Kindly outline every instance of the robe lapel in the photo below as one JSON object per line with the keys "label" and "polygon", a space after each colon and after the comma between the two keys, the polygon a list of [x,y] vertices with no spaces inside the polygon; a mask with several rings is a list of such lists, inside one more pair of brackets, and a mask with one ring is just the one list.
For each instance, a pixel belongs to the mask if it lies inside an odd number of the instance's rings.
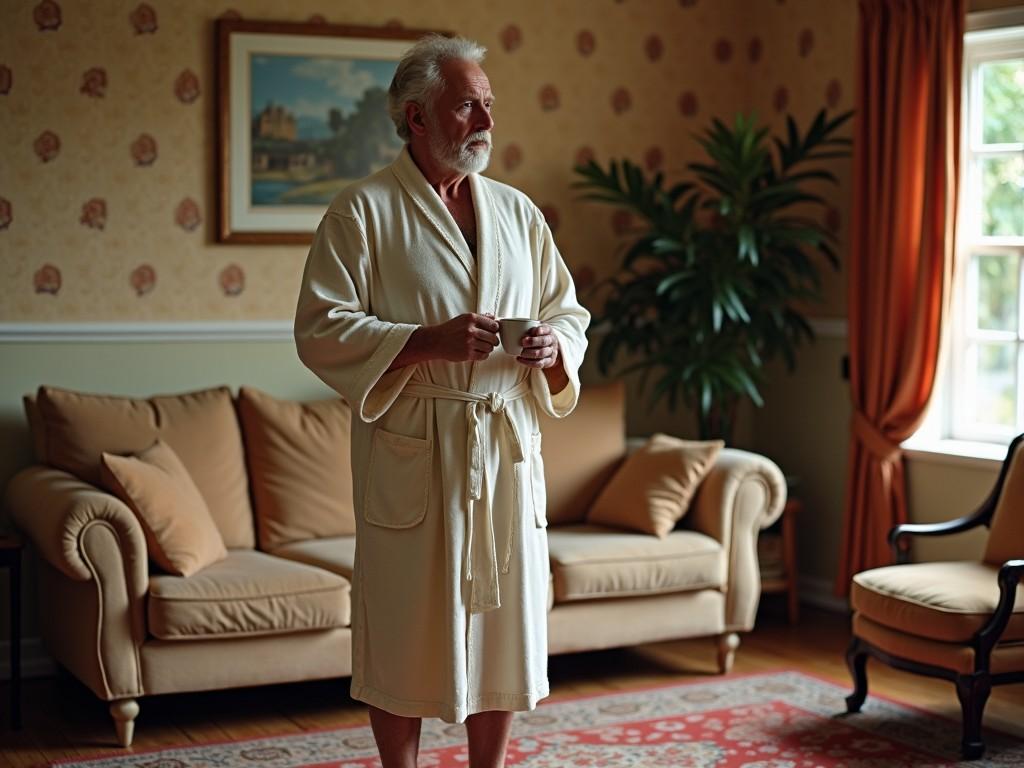
{"label": "robe lapel", "polygon": [[[424,216],[431,224],[466,269],[472,279],[476,280],[476,267],[464,239],[453,218],[436,193],[429,185],[412,158],[406,145],[391,167],[400,184]],[[474,203],[476,203],[476,188],[473,187]]]}
{"label": "robe lapel", "polygon": [[477,312],[481,314],[491,312],[498,316],[500,286],[502,273],[502,254],[497,235],[498,229],[495,219],[496,212],[485,179],[476,173],[469,176],[477,226],[477,251],[476,256],[478,299]]}

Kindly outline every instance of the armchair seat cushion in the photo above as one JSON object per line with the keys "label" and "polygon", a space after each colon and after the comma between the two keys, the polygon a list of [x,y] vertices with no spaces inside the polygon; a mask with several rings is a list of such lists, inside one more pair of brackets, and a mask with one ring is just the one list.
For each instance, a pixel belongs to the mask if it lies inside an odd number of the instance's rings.
{"label": "armchair seat cushion", "polygon": [[722,588],[725,582],[726,560],[720,543],[705,534],[683,530],[674,531],[662,538],[592,525],[569,525],[548,528],[549,551],[554,581],[554,603],[635,595],[647,595],[710,588]]}
{"label": "armchair seat cushion", "polygon": [[[906,633],[935,640],[956,643],[968,643],[990,618],[999,601],[998,566],[977,562],[933,562],[882,567],[862,572],[853,577],[851,604],[856,611],[877,624]],[[1014,612],[1002,636],[1003,641],[1024,640],[1024,586],[1018,586]]]}
{"label": "armchair seat cushion", "polygon": [[149,634],[164,640],[209,639],[276,634],[349,626],[351,609],[349,580],[321,569],[251,550],[234,550],[224,559],[207,567],[190,577],[155,575],[150,580],[148,607]]}

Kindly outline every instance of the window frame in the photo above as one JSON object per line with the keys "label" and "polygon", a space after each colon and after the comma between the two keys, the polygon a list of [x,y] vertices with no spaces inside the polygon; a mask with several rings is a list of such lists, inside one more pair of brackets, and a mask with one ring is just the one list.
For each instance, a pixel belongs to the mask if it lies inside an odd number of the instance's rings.
{"label": "window frame", "polygon": [[[989,62],[1024,57],[1024,25],[1005,28],[973,31],[965,34],[962,82],[962,109],[959,194],[955,271],[952,277],[953,294],[950,309],[950,348],[947,360],[940,435],[946,439],[1005,445],[1024,427],[1024,237],[986,236],[981,233],[980,199],[982,192],[982,160],[995,157],[1024,157],[1024,141],[1011,144],[983,144],[981,66]],[[963,405],[977,399],[971,385],[969,371],[976,371],[978,342],[1001,341],[1015,343],[1017,391],[1015,425],[1006,427],[980,424],[972,420]],[[1017,328],[1010,331],[977,330],[977,308],[976,255],[1016,254],[1018,275],[1017,298]]]}

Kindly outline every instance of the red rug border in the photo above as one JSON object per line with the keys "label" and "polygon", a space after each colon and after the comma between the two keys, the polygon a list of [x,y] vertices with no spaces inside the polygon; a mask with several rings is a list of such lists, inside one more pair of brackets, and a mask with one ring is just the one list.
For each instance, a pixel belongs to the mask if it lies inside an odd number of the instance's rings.
{"label": "red rug border", "polygon": [[[790,668],[780,668],[751,672],[722,675],[709,675],[705,678],[676,682],[660,683],[621,690],[607,690],[602,692],[579,694],[553,699],[549,696],[541,701],[545,704],[552,704],[584,700],[603,696],[624,695],[671,688],[699,685],[717,681],[738,680],[789,673],[797,674],[843,688],[842,683],[823,674]],[[210,747],[237,743],[240,739],[224,739],[199,743],[191,742],[175,745],[166,745],[138,750],[130,747],[89,756],[67,757],[49,762],[50,767],[75,762],[87,762],[119,757],[149,754],[171,750]],[[253,742],[347,730],[367,727],[366,723],[359,723],[291,732],[282,732],[243,739]],[[869,696],[884,700],[894,705],[904,707],[924,715],[962,726],[961,721],[931,711],[888,695],[869,692]],[[995,728],[984,727],[988,731],[1012,739],[1024,741],[1024,737]],[[318,766],[308,766],[305,768],[318,768]]]}

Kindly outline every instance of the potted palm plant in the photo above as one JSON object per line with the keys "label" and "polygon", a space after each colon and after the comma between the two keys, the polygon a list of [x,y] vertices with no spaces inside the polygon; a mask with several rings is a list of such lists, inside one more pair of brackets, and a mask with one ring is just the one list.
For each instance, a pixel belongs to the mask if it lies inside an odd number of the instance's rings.
{"label": "potted palm plant", "polygon": [[835,134],[853,113],[847,112],[831,118],[821,110],[803,134],[790,116],[784,134],[769,139],[768,130],[741,113],[731,128],[717,119],[697,139],[709,158],[686,166],[692,175],[669,187],[660,172],[650,177],[629,160],[612,160],[606,170],[594,161],[575,168],[581,198],[626,208],[639,223],[640,235],[626,250],[620,272],[599,284],[609,291],[594,326],[605,333],[598,346],[598,367],[606,375],[623,352],[632,360],[621,372],[642,371],[642,386],[655,373],[651,404],[664,397],[672,409],[681,401],[697,414],[699,436],[731,438],[737,404],[744,397],[762,406],[763,367],[780,354],[792,371],[797,347],[814,335],[800,307],[820,298],[822,262],[838,269],[834,234],[810,213],[826,201],[807,187],[815,182],[838,183],[820,161],[849,156],[850,139]]}

